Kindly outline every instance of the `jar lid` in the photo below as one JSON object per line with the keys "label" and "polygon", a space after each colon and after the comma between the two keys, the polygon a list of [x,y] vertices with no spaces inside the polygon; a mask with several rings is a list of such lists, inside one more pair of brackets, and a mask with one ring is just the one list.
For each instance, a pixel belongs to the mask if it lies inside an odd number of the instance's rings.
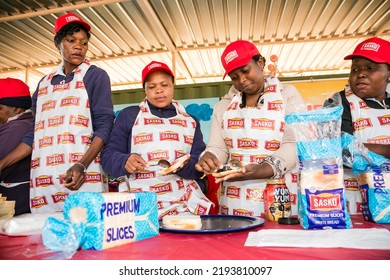
{"label": "jar lid", "polygon": [[284,178],[274,178],[276,179],[271,179],[267,180],[267,184],[285,184],[285,182]]}
{"label": "jar lid", "polygon": [[300,223],[298,218],[294,217],[287,217],[285,218],[279,218],[278,221],[279,224],[294,225],[298,224]]}

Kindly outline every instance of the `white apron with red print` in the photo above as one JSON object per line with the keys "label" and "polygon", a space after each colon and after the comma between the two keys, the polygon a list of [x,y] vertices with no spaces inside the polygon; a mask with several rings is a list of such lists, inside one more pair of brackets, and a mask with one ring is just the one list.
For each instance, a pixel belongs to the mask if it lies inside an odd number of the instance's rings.
{"label": "white apron with red print", "polygon": [[[85,74],[90,66],[89,61],[84,61],[79,67],[74,70],[74,79],[70,82],[52,86],[50,81],[54,75],[59,74],[63,75],[62,65],[43,79],[39,85],[39,89],[37,102],[34,139],[31,166],[31,187],[30,197],[32,213],[50,213],[63,210],[63,204],[67,196],[73,192],[63,186],[63,182],[58,178],[60,174],[65,174],[67,170],[83,156],[90,144],[93,131],[88,95],[83,82]],[[89,166],[85,178],[85,182],[78,191],[99,192],[107,191],[107,179],[100,166],[100,157],[97,157]]]}
{"label": "white apron with red print", "polygon": [[[354,128],[354,136],[362,143],[373,143],[390,145],[390,109],[377,109],[368,107],[364,100],[352,93],[351,89],[348,86],[345,90],[347,99],[350,105],[352,120]],[[347,208],[350,214],[361,213],[361,208],[362,198],[358,186],[357,180],[351,169],[344,169],[344,182],[346,190],[347,202]]]}
{"label": "white apron with red print", "polygon": [[[174,100],[171,103],[176,107],[177,115],[171,118],[159,118],[150,113],[151,112],[145,98],[140,105],[140,110],[132,130],[132,153],[138,153],[151,165],[155,164],[161,159],[165,159],[172,163],[176,159],[191,152],[196,123],[194,119],[186,113],[184,107]],[[189,212],[199,215],[204,215],[208,214],[212,204],[208,198],[206,198],[196,181],[183,179],[174,174],[162,176],[158,174],[159,166],[151,166],[148,171],[133,174],[128,182],[131,192],[144,191],[152,191],[158,194],[158,212],[160,218],[166,215],[175,215],[181,213]]]}
{"label": "white apron with red print", "polygon": [[[265,90],[256,107],[239,108],[242,101],[242,97],[241,93],[236,95],[232,100],[223,118],[223,136],[225,143],[229,149],[230,159],[238,159],[245,165],[252,163],[260,162],[268,156],[273,154],[280,147],[284,131],[284,123],[285,110],[281,93],[282,86],[277,78],[269,78],[265,80]],[[263,191],[266,185],[266,180],[246,180],[248,181],[224,182],[221,190],[220,213],[228,215],[259,216],[264,212],[263,195]],[[289,183],[288,187],[291,193],[296,193],[296,180],[294,188],[291,174],[286,174],[286,184]]]}

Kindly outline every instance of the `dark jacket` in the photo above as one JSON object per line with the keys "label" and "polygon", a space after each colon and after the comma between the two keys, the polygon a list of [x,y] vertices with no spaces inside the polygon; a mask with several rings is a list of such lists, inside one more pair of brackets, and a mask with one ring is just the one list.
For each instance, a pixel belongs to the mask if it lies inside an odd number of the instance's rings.
{"label": "dark jacket", "polygon": [[[110,139],[102,151],[101,162],[104,170],[110,175],[116,177],[127,175],[129,175],[124,166],[131,153],[132,128],[140,109],[139,106],[131,106],[123,109],[119,114],[116,120],[110,135]],[[206,146],[203,140],[203,135],[201,131],[199,121],[194,117],[193,117],[197,124],[193,141],[190,160],[184,168],[176,173],[179,176],[185,179],[194,179],[202,177],[202,173],[195,170],[194,166],[197,162],[200,154],[204,151]],[[168,118],[176,116],[176,108],[172,105],[162,109],[156,108],[148,102],[152,114],[160,118]],[[203,181],[198,181],[198,182],[202,188],[204,184]]]}
{"label": "dark jacket", "polygon": [[[330,98],[325,101],[324,106],[325,107],[331,106],[333,104],[339,100],[338,96],[342,97],[341,98],[342,105],[344,109],[342,114],[342,118],[341,131],[348,133],[353,135],[354,133],[352,117],[349,103],[345,95],[345,90],[342,91],[337,93],[336,93]],[[363,99],[365,103],[366,103],[368,107],[376,109],[384,109],[379,103],[375,101],[370,99]],[[387,92],[387,97],[384,101],[386,105],[390,106],[390,98],[388,93]]]}
{"label": "dark jacket", "polygon": [[[17,215],[30,212],[30,204],[29,200],[30,194],[30,168],[31,156],[28,156],[20,161],[2,170],[0,177],[0,182],[9,183],[28,182],[11,188],[0,186],[0,193],[10,201],[15,200],[15,215]],[[31,112],[26,112],[14,120],[12,120],[0,126],[0,159],[4,157],[16,147],[20,143],[22,138],[30,129],[33,125],[33,117]]]}

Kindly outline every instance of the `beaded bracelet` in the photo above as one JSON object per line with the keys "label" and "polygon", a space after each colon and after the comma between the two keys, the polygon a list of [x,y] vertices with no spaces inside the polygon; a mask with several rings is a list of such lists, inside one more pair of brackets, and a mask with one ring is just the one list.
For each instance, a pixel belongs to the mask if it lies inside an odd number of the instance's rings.
{"label": "beaded bracelet", "polygon": [[281,166],[281,160],[273,156],[270,156],[265,159],[264,160],[263,162],[267,163],[271,166],[274,171],[274,176],[268,179],[272,179],[281,178],[283,174],[283,172]]}
{"label": "beaded bracelet", "polygon": [[84,170],[82,171],[85,173],[87,173],[87,169],[84,164],[83,164],[80,162],[76,162],[75,165],[77,164],[83,167]]}

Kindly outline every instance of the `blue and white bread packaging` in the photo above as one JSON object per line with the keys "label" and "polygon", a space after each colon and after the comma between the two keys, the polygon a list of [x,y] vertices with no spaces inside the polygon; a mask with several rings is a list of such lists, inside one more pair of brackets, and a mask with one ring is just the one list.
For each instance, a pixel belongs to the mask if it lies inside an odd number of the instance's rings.
{"label": "blue and white bread packaging", "polygon": [[74,253],[80,248],[87,250],[102,250],[152,237],[158,235],[159,231],[157,204],[157,195],[153,192],[122,193],[116,192],[101,193],[85,192],[78,192],[68,196],[64,204],[63,219],[52,217],[47,219],[42,231],[43,244],[54,251],[58,251],[70,253]]}
{"label": "blue and white bread packaging", "polygon": [[295,133],[298,158],[299,162],[298,183],[299,188],[298,193],[298,215],[302,227],[306,229],[346,229],[352,227],[350,216],[346,209],[346,202],[345,189],[343,181],[343,170],[341,136],[341,122],[342,106],[338,106],[331,108],[326,108],[305,112],[292,113],[286,116],[286,123],[291,124]]}
{"label": "blue and white bread packaging", "polygon": [[[390,160],[383,156],[369,150],[355,137],[347,134],[344,134],[342,138],[343,145],[343,159],[345,164],[351,167],[356,177],[361,197],[361,206],[364,219],[372,222],[384,224],[390,224]],[[347,149],[349,157],[344,157],[345,153],[344,152]]]}
{"label": "blue and white bread packaging", "polygon": [[362,208],[363,216],[365,220],[377,223],[386,224],[390,224],[390,162],[379,167],[377,166],[371,166],[367,171],[357,175],[357,180],[359,184],[359,188],[363,198],[362,201]]}

